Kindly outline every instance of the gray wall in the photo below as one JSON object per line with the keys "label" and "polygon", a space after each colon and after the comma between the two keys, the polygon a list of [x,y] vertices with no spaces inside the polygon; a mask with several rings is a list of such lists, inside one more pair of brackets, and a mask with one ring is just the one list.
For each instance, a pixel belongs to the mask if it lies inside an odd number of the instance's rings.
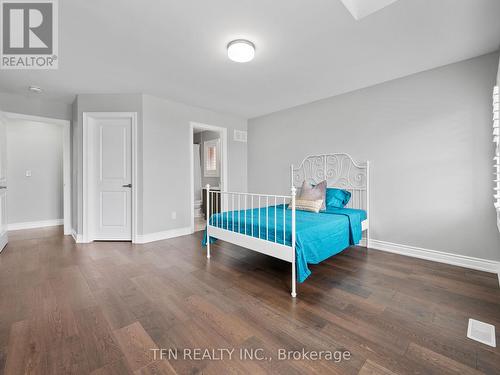
{"label": "gray wall", "polygon": [[372,237],[379,240],[500,261],[500,235],[496,227],[496,220],[492,200],[492,170],[493,146],[491,136],[491,95],[498,68],[498,54],[490,54],[360,90],[250,120],[248,150],[249,190],[261,193],[287,193],[289,189],[289,163],[298,163],[308,154],[339,152],[349,152],[356,160],[372,160]]}
{"label": "gray wall", "polygon": [[497,77],[497,85],[500,84],[500,60],[499,58],[499,63]]}
{"label": "gray wall", "polygon": [[[246,167],[247,163],[247,148],[245,143],[235,142],[232,137],[234,129],[246,130],[247,120],[238,117],[226,115],[180,103],[144,95],[143,100],[143,174],[144,178],[143,203],[143,233],[148,234],[178,228],[184,228],[190,226],[191,202],[190,181],[192,177],[190,173],[190,129],[189,125],[191,121],[228,128],[228,190],[246,191],[247,187]],[[177,212],[177,219],[172,219],[172,211]]]}
{"label": "gray wall", "polygon": [[[150,96],[138,94],[87,94],[78,96],[73,105],[72,135],[73,143],[73,227],[77,233],[82,234],[83,206],[82,194],[83,190],[83,156],[82,152],[83,132],[83,112],[111,111],[116,112],[138,112],[138,177],[137,196],[138,234],[146,234],[191,226],[189,221],[191,212],[190,173],[189,121],[194,121],[228,128],[228,155],[229,188],[246,191],[247,185],[247,151],[246,144],[232,141],[233,129],[246,130],[247,120]],[[172,220],[172,212],[177,212],[177,218]]]}
{"label": "gray wall", "polygon": [[3,111],[35,116],[39,116],[57,119],[71,120],[72,112],[71,105],[59,101],[47,100],[34,96],[34,94],[22,95],[0,92],[0,110]]}
{"label": "gray wall", "polygon": [[[9,224],[59,219],[63,219],[63,131],[62,126],[24,121],[15,121],[9,120],[7,127],[7,176],[9,183],[9,198],[8,220]],[[31,170],[32,176],[27,178],[25,174],[26,170]]]}
{"label": "gray wall", "polygon": [[500,85],[500,60],[499,58],[499,63],[497,75],[497,85]]}
{"label": "gray wall", "polygon": [[204,174],[204,157],[205,155],[204,142],[207,141],[221,138],[219,132],[209,131],[202,131],[202,132],[194,134],[194,143],[199,144],[200,148],[201,157],[200,159],[201,165],[202,187],[208,185],[215,187],[220,187],[220,177],[206,177]]}
{"label": "gray wall", "polygon": [[[83,233],[83,128],[83,112],[138,112],[137,122],[138,132],[138,160],[138,164],[142,163],[142,96],[141,94],[84,94],[78,95],[72,107],[72,127],[71,131],[72,143],[72,225],[75,232],[79,234]],[[142,168],[138,169],[138,196],[142,198]],[[142,200],[139,198],[137,210],[138,212],[138,217],[142,217]],[[142,233],[142,220],[138,220],[138,233]]]}

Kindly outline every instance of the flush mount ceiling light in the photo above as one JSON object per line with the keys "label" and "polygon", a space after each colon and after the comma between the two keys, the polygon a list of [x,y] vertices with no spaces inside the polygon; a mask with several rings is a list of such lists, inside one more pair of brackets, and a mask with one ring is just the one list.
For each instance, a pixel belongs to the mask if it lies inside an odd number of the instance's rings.
{"label": "flush mount ceiling light", "polygon": [[31,92],[39,94],[42,93],[43,89],[41,87],[35,86],[29,86],[29,91],[31,91]]}
{"label": "flush mount ceiling light", "polygon": [[255,45],[251,42],[247,40],[243,39],[238,39],[230,42],[227,46],[227,50],[228,58],[233,61],[241,63],[249,62],[254,59],[255,53]]}

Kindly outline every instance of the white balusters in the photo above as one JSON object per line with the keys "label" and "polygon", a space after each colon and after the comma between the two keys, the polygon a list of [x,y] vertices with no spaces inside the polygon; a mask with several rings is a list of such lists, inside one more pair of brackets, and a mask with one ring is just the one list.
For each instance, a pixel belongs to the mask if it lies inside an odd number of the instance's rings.
{"label": "white balusters", "polygon": [[254,234],[254,208],[253,199],[253,195],[251,195],[251,209],[250,207],[251,213],[251,235],[253,238]]}
{"label": "white balusters", "polygon": [[285,245],[286,241],[286,204],[284,196],[283,198],[283,245]]}
{"label": "white balusters", "polygon": [[259,194],[258,199],[258,238],[261,238],[261,204],[261,197]]}
{"label": "white balusters", "polygon": [[274,197],[274,242],[277,242],[277,197]]}
{"label": "white balusters", "polygon": [[269,222],[269,198],[267,195],[266,200],[266,240],[268,240]]}
{"label": "white balusters", "polygon": [[[287,238],[287,200],[290,200],[290,209],[291,207],[291,196],[271,195],[229,192],[213,191],[207,189],[207,202],[208,222],[209,226],[229,231],[236,232],[242,235],[247,235],[286,246]],[[282,241],[278,239],[278,222],[280,218],[277,211],[282,208]],[[248,219],[248,215],[250,215],[250,230],[247,229]],[[224,205],[225,209],[222,209],[222,202],[226,202]],[[283,206],[278,207],[281,201]],[[241,201],[243,198],[243,205]]]}

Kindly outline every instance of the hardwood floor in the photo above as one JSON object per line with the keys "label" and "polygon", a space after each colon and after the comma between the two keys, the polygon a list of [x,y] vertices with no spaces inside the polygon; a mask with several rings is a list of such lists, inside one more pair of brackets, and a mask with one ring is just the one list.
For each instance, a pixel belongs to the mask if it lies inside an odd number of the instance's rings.
{"label": "hardwood floor", "polygon": [[[103,242],[76,246],[70,237],[64,237],[60,227],[11,232],[9,245],[0,255],[0,368],[6,374],[210,374],[240,373],[325,374],[500,374],[500,350],[466,339],[467,321],[470,317],[497,325],[497,343],[500,324],[500,291],[496,276],[484,273],[376,251],[353,247],[317,266],[312,266],[313,274],[304,284],[300,284],[296,301],[289,296],[289,264],[222,242],[213,245],[212,259],[208,262],[200,245],[201,233],[145,245]],[[349,351],[351,358],[342,362],[302,360],[279,361],[277,354],[280,347],[287,350],[332,351]],[[182,360],[182,350],[236,348],[233,360]],[[240,360],[237,354],[240,348],[261,349],[273,360]],[[154,360],[154,348],[179,349],[178,360]]]}

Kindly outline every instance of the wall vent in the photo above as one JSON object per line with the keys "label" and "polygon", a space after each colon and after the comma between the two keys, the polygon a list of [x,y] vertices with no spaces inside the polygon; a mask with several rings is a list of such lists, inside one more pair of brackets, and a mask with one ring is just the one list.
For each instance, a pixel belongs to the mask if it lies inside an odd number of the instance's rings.
{"label": "wall vent", "polygon": [[492,347],[496,347],[495,328],[493,325],[476,320],[472,319],[469,319],[467,337],[474,340],[490,346]]}
{"label": "wall vent", "polygon": [[235,130],[234,131],[234,141],[246,143],[247,141],[247,131]]}

